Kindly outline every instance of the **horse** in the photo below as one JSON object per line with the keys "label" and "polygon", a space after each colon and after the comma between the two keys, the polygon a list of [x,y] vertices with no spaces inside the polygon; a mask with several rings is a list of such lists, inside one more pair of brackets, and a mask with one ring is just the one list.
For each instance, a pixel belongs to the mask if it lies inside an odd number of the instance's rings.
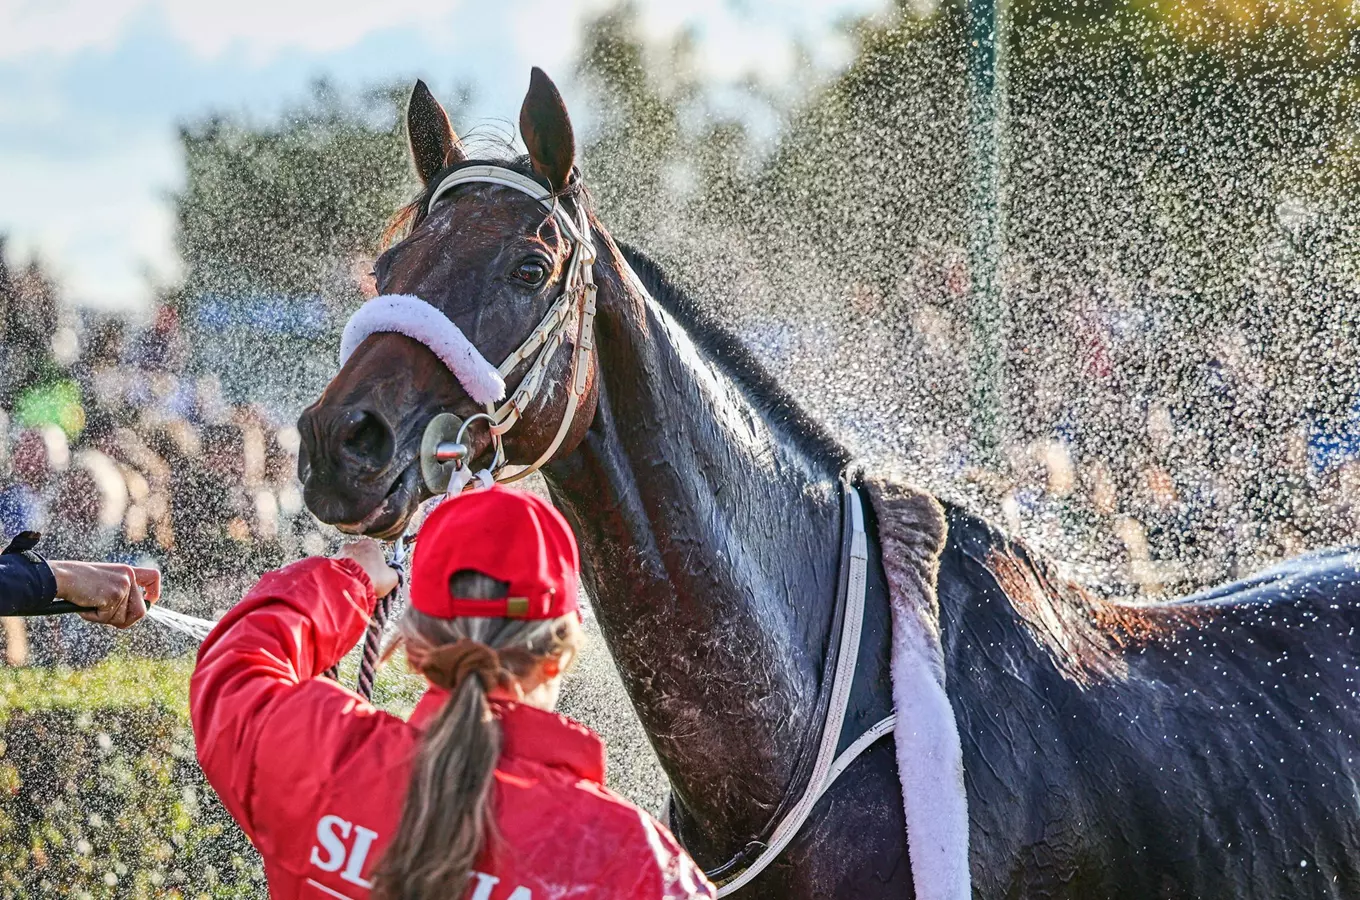
{"label": "horse", "polygon": [[[469,159],[439,102],[417,82],[406,115],[411,154],[425,191],[404,213],[409,229],[375,263],[382,293],[418,295],[454,323],[488,360],[504,359],[520,346],[567,287],[575,238],[555,213],[522,191],[476,181],[430,196],[449,173],[486,163],[533,181],[590,234],[595,318],[548,352],[537,390],[499,440],[477,426],[466,429],[473,467],[543,462],[540,474],[580,540],[586,586],[608,647],[673,790],[669,823],[699,864],[725,878],[767,839],[771,823],[806,786],[808,746],[821,728],[825,663],[834,644],[845,480],[864,482],[847,450],[783,391],[747,350],[640,251],[615,241],[591,209],[566,108],[552,82],[535,68],[519,117],[527,156],[494,160]],[[1360,745],[1356,744],[1360,553],[1341,550],[1305,556],[1255,578],[1177,601],[1149,605],[1107,600],[1066,581],[1041,557],[962,506],[942,501],[937,586],[945,684],[961,741],[972,894],[984,898],[1147,898],[1344,897],[1360,896]],[[432,492],[421,478],[421,440],[433,417],[451,411],[468,422],[482,410],[429,347],[400,333],[366,336],[299,422],[304,499],[316,517],[349,532],[394,539]],[[892,735],[873,743],[823,795],[791,844],[739,894],[754,898],[910,898],[916,895]],[[896,561],[874,505],[866,506],[869,590],[856,691],[846,722],[858,728],[890,708],[889,615],[880,585]],[[531,366],[521,359],[504,380],[513,386]]]}

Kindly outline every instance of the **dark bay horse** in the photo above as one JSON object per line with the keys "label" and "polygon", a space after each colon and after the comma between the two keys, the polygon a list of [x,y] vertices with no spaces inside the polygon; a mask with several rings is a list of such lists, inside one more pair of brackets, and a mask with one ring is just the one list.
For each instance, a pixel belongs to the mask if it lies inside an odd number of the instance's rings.
{"label": "dark bay horse", "polygon": [[[1357,701],[1360,554],[1341,552],[1306,557],[1252,580],[1174,603],[1142,607],[1101,600],[1053,576],[1044,562],[965,509],[946,505],[947,535],[937,578],[948,693],[962,738],[974,896],[989,898],[1311,898],[1360,896],[1360,712]],[[797,762],[820,725],[816,706],[837,587],[841,511],[838,483],[850,462],[847,453],[770,380],[736,339],[707,319],[644,255],[617,245],[593,216],[599,306],[584,404],[543,476],[579,536],[593,606],[631,698],[674,789],[673,826],[702,866],[716,867],[761,835],[784,798],[800,789]],[[352,531],[395,537],[428,493],[420,478],[419,445],[426,423],[439,412],[480,412],[427,347],[395,333],[367,337],[300,422],[305,499],[317,517]],[[568,241],[538,202],[506,188],[471,183],[429,208],[413,205],[409,234],[378,261],[381,291],[420,296],[453,320],[490,361],[504,358],[527,337],[561,288]],[[772,898],[911,898],[913,887],[893,742],[888,736],[862,755],[821,801],[795,841],[741,896]],[[537,180],[573,210],[590,210],[578,173],[570,121],[555,87],[536,69],[519,121],[529,156],[493,162]],[[426,186],[468,161],[439,103],[418,83],[407,115],[415,166]],[[537,460],[561,421],[572,348],[564,346],[549,366],[543,390],[504,441],[511,462]],[[888,702],[887,610],[871,603],[861,664],[871,683],[869,705]],[[479,432],[472,451],[487,460],[489,443]]]}

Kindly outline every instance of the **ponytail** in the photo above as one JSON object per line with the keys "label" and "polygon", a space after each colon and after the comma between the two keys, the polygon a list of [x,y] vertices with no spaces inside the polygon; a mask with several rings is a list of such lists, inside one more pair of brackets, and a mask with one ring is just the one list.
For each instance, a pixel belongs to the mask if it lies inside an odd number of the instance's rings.
{"label": "ponytail", "polygon": [[580,627],[574,614],[553,621],[478,618],[438,619],[411,609],[402,617],[400,642],[406,645],[409,664],[452,695],[427,729],[415,759],[400,823],[373,876],[373,900],[463,900],[474,864],[495,829],[491,787],[502,744],[501,730],[487,699],[488,690],[526,675],[544,658],[563,658],[565,668],[574,658],[580,642]]}

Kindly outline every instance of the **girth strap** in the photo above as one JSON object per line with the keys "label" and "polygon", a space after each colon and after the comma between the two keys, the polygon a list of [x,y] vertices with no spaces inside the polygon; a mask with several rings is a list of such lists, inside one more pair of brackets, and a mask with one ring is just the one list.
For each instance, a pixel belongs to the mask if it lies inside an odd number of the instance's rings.
{"label": "girth strap", "polygon": [[[824,723],[814,758],[803,754],[792,783],[805,785],[802,795],[785,797],[762,838],[752,841],[730,860],[705,874],[719,885],[718,897],[728,896],[746,886],[767,868],[791,842],[808,819],[816,803],[852,762],[876,741],[892,732],[895,719],[892,715],[874,725],[840,754],[836,753],[857,667],[867,588],[868,550],[862,501],[856,488],[842,479],[843,531],[837,602],[817,710]],[[813,760],[808,771],[807,759]]]}

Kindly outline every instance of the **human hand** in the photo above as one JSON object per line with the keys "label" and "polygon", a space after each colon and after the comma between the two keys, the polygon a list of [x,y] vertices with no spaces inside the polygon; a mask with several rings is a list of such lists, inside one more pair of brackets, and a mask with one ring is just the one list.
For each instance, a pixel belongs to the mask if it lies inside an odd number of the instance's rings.
{"label": "human hand", "polygon": [[78,614],[84,619],[122,629],[129,627],[145,615],[148,607],[160,599],[160,574],[157,570],[120,564],[57,560],[47,562],[57,584],[57,597],[91,610]]}
{"label": "human hand", "polygon": [[376,596],[381,599],[397,587],[398,581],[398,572],[388,564],[381,544],[371,538],[362,538],[343,546],[334,558],[338,559],[345,558],[353,560],[363,568],[373,585]]}

